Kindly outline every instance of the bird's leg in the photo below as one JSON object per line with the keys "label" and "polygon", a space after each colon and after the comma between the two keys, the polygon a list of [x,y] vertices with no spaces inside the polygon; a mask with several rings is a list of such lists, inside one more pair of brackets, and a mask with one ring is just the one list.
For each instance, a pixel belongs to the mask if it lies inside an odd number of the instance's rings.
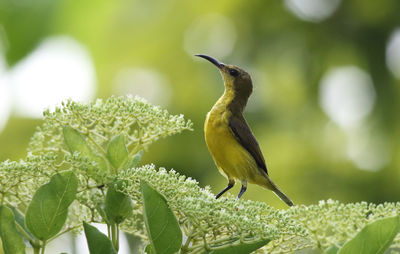
{"label": "bird's leg", "polygon": [[247,182],[246,180],[242,180],[242,186],[240,191],[237,197],[237,199],[241,199],[240,198],[247,189]]}
{"label": "bird's leg", "polygon": [[235,183],[235,182],[230,180],[228,183],[228,186],[221,191],[221,192],[216,195],[216,199],[217,199],[227,191],[233,187]]}

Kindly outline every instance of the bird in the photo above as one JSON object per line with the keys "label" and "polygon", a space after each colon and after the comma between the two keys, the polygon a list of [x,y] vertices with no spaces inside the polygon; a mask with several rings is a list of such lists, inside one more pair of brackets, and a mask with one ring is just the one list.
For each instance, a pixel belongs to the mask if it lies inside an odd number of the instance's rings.
{"label": "bird", "polygon": [[216,195],[216,200],[234,186],[237,181],[241,183],[241,189],[237,197],[238,200],[247,189],[247,183],[256,184],[272,191],[283,201],[289,206],[295,205],[290,198],[280,190],[274,182],[270,178],[264,158],[259,145],[256,139],[243,115],[248,99],[252,93],[253,87],[251,76],[244,70],[236,66],[222,63],[212,57],[202,54],[198,54],[194,56],[206,59],[217,67],[222,76],[225,88],[223,94],[207,114],[204,126],[205,140],[209,151],[220,173],[228,179],[228,186]]}

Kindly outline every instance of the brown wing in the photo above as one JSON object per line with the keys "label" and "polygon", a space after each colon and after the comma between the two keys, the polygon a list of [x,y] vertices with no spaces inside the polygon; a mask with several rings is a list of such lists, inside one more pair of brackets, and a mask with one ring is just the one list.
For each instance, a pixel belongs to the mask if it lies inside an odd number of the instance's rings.
{"label": "brown wing", "polygon": [[232,131],[239,142],[252,156],[255,160],[259,168],[263,169],[265,173],[269,174],[268,173],[264,158],[258,143],[246,121],[242,115],[238,116],[232,115],[229,119],[229,126]]}

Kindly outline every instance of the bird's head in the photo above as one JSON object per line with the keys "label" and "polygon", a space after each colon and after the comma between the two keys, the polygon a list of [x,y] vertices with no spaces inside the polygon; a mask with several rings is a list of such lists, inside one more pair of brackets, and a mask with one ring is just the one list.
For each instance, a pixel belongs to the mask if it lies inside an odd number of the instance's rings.
{"label": "bird's head", "polygon": [[235,97],[244,99],[246,102],[252,91],[252,81],[250,75],[245,71],[237,66],[229,65],[222,63],[217,60],[216,59],[206,55],[199,55],[201,54],[195,56],[197,56],[205,59],[209,61],[215,65],[220,71],[223,77],[224,81],[225,89],[227,90],[234,91]]}

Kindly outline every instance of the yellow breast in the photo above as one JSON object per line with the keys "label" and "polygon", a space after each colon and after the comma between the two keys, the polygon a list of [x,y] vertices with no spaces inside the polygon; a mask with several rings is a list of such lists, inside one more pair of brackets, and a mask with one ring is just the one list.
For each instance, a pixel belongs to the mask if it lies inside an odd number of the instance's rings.
{"label": "yellow breast", "polygon": [[246,179],[251,182],[259,175],[259,171],[254,159],[242,146],[236,139],[229,126],[229,118],[231,114],[225,106],[217,103],[209,113],[208,113],[205,124],[205,137],[208,148],[220,172],[229,179],[242,180]]}

